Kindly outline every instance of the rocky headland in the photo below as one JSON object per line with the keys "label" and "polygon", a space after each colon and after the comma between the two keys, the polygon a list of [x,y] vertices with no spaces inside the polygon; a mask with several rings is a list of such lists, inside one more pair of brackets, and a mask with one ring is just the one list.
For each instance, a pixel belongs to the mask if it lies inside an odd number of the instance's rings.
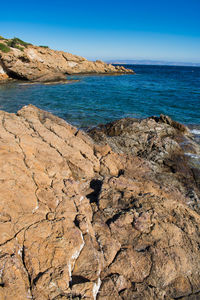
{"label": "rocky headland", "polygon": [[46,46],[35,46],[25,42],[17,38],[10,39],[6,39],[0,36],[0,81],[10,78],[32,81],[42,82],[46,82],[66,80],[66,75],[79,74],[133,74],[134,72],[121,66],[114,66],[110,64],[107,64],[99,60],[92,62],[82,57],[65,52],[52,50]]}
{"label": "rocky headland", "polygon": [[182,299],[200,299],[200,201],[200,182],[199,170],[189,163],[185,151],[199,154],[199,146],[194,142],[193,137],[187,127],[171,120],[168,116],[152,117],[142,120],[124,119],[90,130],[87,134],[77,129],[56,116],[30,105],[22,108],[16,115],[0,111],[0,283],[0,299],[7,300],[14,299],[18,300],[31,299],[39,300],[76,299],[120,300],[133,299],[157,300]]}

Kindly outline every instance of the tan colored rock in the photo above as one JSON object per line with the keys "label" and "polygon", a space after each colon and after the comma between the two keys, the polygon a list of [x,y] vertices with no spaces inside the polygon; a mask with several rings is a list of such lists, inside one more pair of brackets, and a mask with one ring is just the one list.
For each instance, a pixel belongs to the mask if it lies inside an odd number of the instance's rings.
{"label": "tan colored rock", "polygon": [[[57,51],[47,48],[34,46],[29,44],[26,47],[19,45],[21,47],[15,48],[10,47],[10,51],[7,53],[5,53],[0,50],[0,71],[3,65],[4,72],[11,78],[33,81],[46,82],[66,80],[66,74],[90,74],[88,73],[96,74],[123,74],[128,73],[133,74],[134,72],[132,70],[126,69],[123,67],[116,67],[110,64],[107,64],[101,61],[97,61],[95,62],[89,61],[82,57],[61,51]],[[7,40],[1,40],[6,46]]]}
{"label": "tan colored rock", "polygon": [[133,282],[142,282],[150,273],[152,261],[151,263],[150,253],[142,253],[132,250],[134,249],[128,248],[128,249],[122,250],[117,256],[115,260],[108,269],[107,274],[116,274],[114,273],[121,274],[125,278],[132,281]]}
{"label": "tan colored rock", "polygon": [[[80,199],[85,197],[71,184],[71,192],[66,180],[73,180],[73,174],[82,178],[83,173],[77,173],[73,170],[78,170],[80,163],[84,169],[80,172],[84,172],[86,177],[94,174],[98,168],[99,163],[93,152],[93,144],[87,144],[80,138],[74,136],[77,130],[60,119],[30,106],[19,111],[18,116],[1,112],[1,165],[0,169],[1,179],[1,202],[0,243],[5,246],[2,250],[1,268],[6,264],[4,253],[8,252],[6,246],[10,240],[16,241],[16,253],[20,252],[23,262],[19,256],[18,260],[23,264],[22,272],[19,278],[25,276],[24,280],[28,282],[25,286],[23,292],[17,286],[17,280],[13,285],[6,273],[2,271],[2,278],[3,294],[14,295],[14,288],[16,299],[24,299],[28,293],[43,299],[51,298],[68,291],[71,279],[71,274],[74,264],[85,243],[81,231],[73,224],[77,213],[78,202],[72,199],[73,195]],[[79,214],[85,212],[84,203],[88,203],[88,198],[80,206]],[[70,157],[73,151],[73,164],[63,157]],[[9,272],[13,272],[17,265],[13,262]],[[19,297],[18,297],[15,290],[19,290]],[[90,225],[91,216],[87,221]],[[77,154],[77,167],[75,160]]]}
{"label": "tan colored rock", "polygon": [[109,279],[105,279],[101,286],[101,288],[98,295],[98,300],[111,300],[113,299],[120,300],[122,299],[118,293],[117,289],[111,278],[107,278]]}
{"label": "tan colored rock", "polygon": [[0,82],[3,82],[9,79],[9,76],[6,74],[0,74]]}
{"label": "tan colored rock", "polygon": [[1,62],[0,65],[0,83],[1,83],[8,80],[9,78],[9,77],[6,73],[1,65]]}
{"label": "tan colored rock", "polygon": [[[179,139],[191,138],[187,130],[163,116],[158,120],[151,118],[141,121],[131,120],[119,121],[114,125],[106,125],[101,136],[95,131],[94,138],[101,141],[97,145],[89,136],[55,116],[30,105],[23,108],[15,115],[0,111],[0,299],[6,300],[15,299],[55,300],[60,299],[135,299],[159,300],[183,298],[188,299],[199,295],[200,285],[200,262],[199,241],[200,219],[198,205],[199,190],[195,178],[190,175],[191,168],[185,159],[177,162],[177,154],[182,159],[184,155],[179,144]],[[190,191],[196,192],[196,205],[191,205]],[[139,134],[143,148],[139,143]]]}

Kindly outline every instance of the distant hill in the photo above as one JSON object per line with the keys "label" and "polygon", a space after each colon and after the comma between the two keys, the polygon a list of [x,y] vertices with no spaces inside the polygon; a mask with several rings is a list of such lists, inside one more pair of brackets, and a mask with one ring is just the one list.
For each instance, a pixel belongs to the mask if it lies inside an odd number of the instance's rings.
{"label": "distant hill", "polygon": [[108,63],[119,64],[131,64],[148,65],[161,65],[178,66],[191,66],[200,67],[200,63],[182,62],[173,62],[169,61],[155,60],[110,60],[106,62]]}

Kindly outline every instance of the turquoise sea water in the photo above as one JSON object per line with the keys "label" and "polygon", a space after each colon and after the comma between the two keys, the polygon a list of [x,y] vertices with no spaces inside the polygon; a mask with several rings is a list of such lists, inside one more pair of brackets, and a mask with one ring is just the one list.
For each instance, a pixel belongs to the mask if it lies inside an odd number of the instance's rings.
{"label": "turquoise sea water", "polygon": [[13,83],[0,85],[0,109],[10,112],[15,112],[25,105],[30,103],[37,106],[42,109],[49,111],[63,118],[70,123],[79,127],[90,127],[102,123],[125,117],[132,117],[141,118],[153,115],[166,114],[176,120],[188,125],[192,125],[193,130],[199,131],[200,127],[200,67],[194,67],[156,66],[132,65],[127,67],[134,69],[137,75],[103,76],[83,76],[67,77],[80,80],[69,84],[53,84],[49,85],[39,84],[35,84]]}

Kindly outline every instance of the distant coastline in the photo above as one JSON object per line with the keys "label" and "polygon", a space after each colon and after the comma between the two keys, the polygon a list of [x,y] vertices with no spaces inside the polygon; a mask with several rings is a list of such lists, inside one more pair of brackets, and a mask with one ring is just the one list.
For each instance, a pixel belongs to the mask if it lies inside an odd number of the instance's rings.
{"label": "distant coastline", "polygon": [[155,65],[172,66],[187,66],[196,67],[200,67],[200,63],[182,62],[173,62],[169,61],[155,60],[108,60],[105,62],[115,64],[123,64],[127,65],[131,64],[136,65]]}

